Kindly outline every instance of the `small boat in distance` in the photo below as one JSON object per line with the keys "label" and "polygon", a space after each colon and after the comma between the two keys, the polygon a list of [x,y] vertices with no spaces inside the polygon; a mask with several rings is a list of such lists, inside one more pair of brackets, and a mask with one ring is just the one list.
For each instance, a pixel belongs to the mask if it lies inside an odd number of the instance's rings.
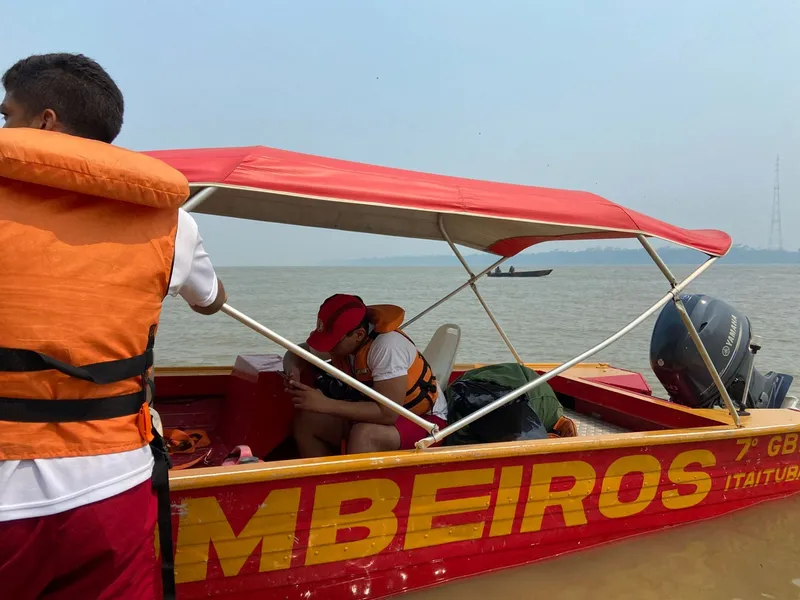
{"label": "small boat in distance", "polygon": [[499,266],[493,271],[491,271],[486,275],[489,277],[543,277],[549,275],[553,269],[549,269],[525,271],[516,271],[512,265],[508,272],[502,272]]}

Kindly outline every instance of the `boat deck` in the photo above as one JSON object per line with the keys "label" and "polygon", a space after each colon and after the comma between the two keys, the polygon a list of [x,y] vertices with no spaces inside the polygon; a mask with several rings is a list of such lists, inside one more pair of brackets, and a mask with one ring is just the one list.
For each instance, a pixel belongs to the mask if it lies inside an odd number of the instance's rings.
{"label": "boat deck", "polygon": [[623,433],[628,433],[629,430],[613,424],[596,417],[593,417],[564,407],[563,411],[565,416],[571,419],[575,422],[578,432],[578,436],[582,437],[604,435]]}

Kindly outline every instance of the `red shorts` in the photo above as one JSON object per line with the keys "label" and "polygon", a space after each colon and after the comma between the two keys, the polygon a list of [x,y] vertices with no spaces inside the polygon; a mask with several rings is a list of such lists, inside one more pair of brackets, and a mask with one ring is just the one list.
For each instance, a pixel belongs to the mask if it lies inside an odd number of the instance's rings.
{"label": "red shorts", "polygon": [[[400,437],[400,450],[414,449],[416,442],[423,438],[428,437],[429,433],[423,428],[406,418],[399,416],[395,422],[395,427]],[[440,430],[447,426],[447,422],[439,417],[431,415],[423,415],[422,418],[427,421],[438,425]],[[431,446],[439,446],[442,442],[437,442]]]}
{"label": "red shorts", "polygon": [[0,522],[0,594],[3,598],[18,600],[106,600],[110,599],[139,600],[155,598],[158,571],[155,567],[154,533],[157,516],[157,499],[149,481],[116,496],[54,515],[4,522]]}

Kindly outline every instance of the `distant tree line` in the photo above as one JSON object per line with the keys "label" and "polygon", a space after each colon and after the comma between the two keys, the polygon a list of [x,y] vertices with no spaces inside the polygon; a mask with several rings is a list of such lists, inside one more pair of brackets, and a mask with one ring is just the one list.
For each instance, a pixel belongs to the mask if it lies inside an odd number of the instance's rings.
{"label": "distant tree line", "polygon": [[[589,250],[571,251],[557,250],[535,253],[523,253],[506,261],[504,268],[511,263],[517,267],[534,266],[543,266],[642,265],[648,265],[653,263],[643,249],[594,248]],[[719,261],[723,264],[756,265],[781,265],[800,264],[800,251],[772,250],[752,248],[744,245],[735,245],[726,256]],[[336,261],[337,265],[350,266],[455,266],[459,264],[455,256],[441,255],[429,255],[425,256],[405,256],[378,258],[369,258],[346,261]],[[672,246],[659,248],[658,251],[667,264],[697,264],[704,259],[704,255],[697,251],[679,247]],[[470,254],[465,257],[473,267],[484,267],[493,263],[497,258],[487,254]]]}

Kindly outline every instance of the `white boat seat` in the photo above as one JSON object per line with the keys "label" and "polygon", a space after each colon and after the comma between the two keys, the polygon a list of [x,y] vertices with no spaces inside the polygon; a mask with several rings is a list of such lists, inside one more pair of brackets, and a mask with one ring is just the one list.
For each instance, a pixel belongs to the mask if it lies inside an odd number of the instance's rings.
{"label": "white boat seat", "polygon": [[448,386],[449,378],[454,367],[456,355],[460,341],[461,331],[459,325],[449,323],[441,326],[436,330],[422,354],[428,362],[442,390]]}

